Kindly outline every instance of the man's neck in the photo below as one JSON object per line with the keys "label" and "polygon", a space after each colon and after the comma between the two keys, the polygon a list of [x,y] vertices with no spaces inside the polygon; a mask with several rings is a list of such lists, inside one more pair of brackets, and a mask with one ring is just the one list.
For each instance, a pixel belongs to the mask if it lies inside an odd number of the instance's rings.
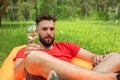
{"label": "man's neck", "polygon": [[45,46],[40,42],[39,41],[40,49],[46,50],[54,48],[53,47],[53,43],[52,45],[48,47]]}

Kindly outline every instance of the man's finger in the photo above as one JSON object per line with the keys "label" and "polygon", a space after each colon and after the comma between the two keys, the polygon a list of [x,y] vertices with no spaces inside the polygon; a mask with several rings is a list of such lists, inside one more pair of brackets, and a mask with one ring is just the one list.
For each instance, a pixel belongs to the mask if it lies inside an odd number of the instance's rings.
{"label": "man's finger", "polygon": [[34,43],[34,39],[31,39],[27,42],[30,43]]}

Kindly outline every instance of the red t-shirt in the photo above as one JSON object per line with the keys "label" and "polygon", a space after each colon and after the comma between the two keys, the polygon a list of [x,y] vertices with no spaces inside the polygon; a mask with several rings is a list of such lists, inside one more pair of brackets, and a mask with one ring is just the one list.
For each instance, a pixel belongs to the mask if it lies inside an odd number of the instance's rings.
{"label": "red t-shirt", "polygon": [[[42,50],[40,51],[44,51],[53,56],[62,60],[64,60],[70,62],[72,58],[76,56],[80,48],[80,47],[72,43],[68,42],[54,42],[53,44],[54,48],[49,50]],[[14,59],[14,60],[18,58],[23,58],[23,55],[25,48],[21,48],[18,52],[15,58]]]}

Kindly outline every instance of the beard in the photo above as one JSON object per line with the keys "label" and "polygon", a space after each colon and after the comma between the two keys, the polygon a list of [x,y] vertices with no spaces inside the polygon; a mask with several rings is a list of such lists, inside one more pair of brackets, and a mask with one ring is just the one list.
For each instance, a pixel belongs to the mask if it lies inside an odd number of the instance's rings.
{"label": "beard", "polygon": [[[39,35],[39,40],[45,47],[49,47],[53,44],[54,40],[54,37],[48,36],[44,38]],[[44,40],[47,38],[51,38],[53,40],[48,41]]]}

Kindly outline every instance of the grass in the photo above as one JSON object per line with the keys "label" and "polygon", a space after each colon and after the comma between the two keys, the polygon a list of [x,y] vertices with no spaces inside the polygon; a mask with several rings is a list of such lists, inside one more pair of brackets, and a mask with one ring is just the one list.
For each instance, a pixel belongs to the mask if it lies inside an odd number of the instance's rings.
{"label": "grass", "polygon": [[[120,39],[119,34],[120,36],[120,23],[116,24],[113,22],[94,21],[59,21],[57,22],[56,23],[56,34],[55,41],[69,41],[74,43],[77,44],[83,48],[84,48],[98,54],[105,54],[111,52],[116,52],[120,53],[120,42],[119,44]],[[7,56],[8,56],[11,50],[15,47],[22,45],[27,44],[28,39],[26,35],[26,26],[29,24],[34,24],[34,22],[3,22],[3,27],[0,27],[0,67]]]}

